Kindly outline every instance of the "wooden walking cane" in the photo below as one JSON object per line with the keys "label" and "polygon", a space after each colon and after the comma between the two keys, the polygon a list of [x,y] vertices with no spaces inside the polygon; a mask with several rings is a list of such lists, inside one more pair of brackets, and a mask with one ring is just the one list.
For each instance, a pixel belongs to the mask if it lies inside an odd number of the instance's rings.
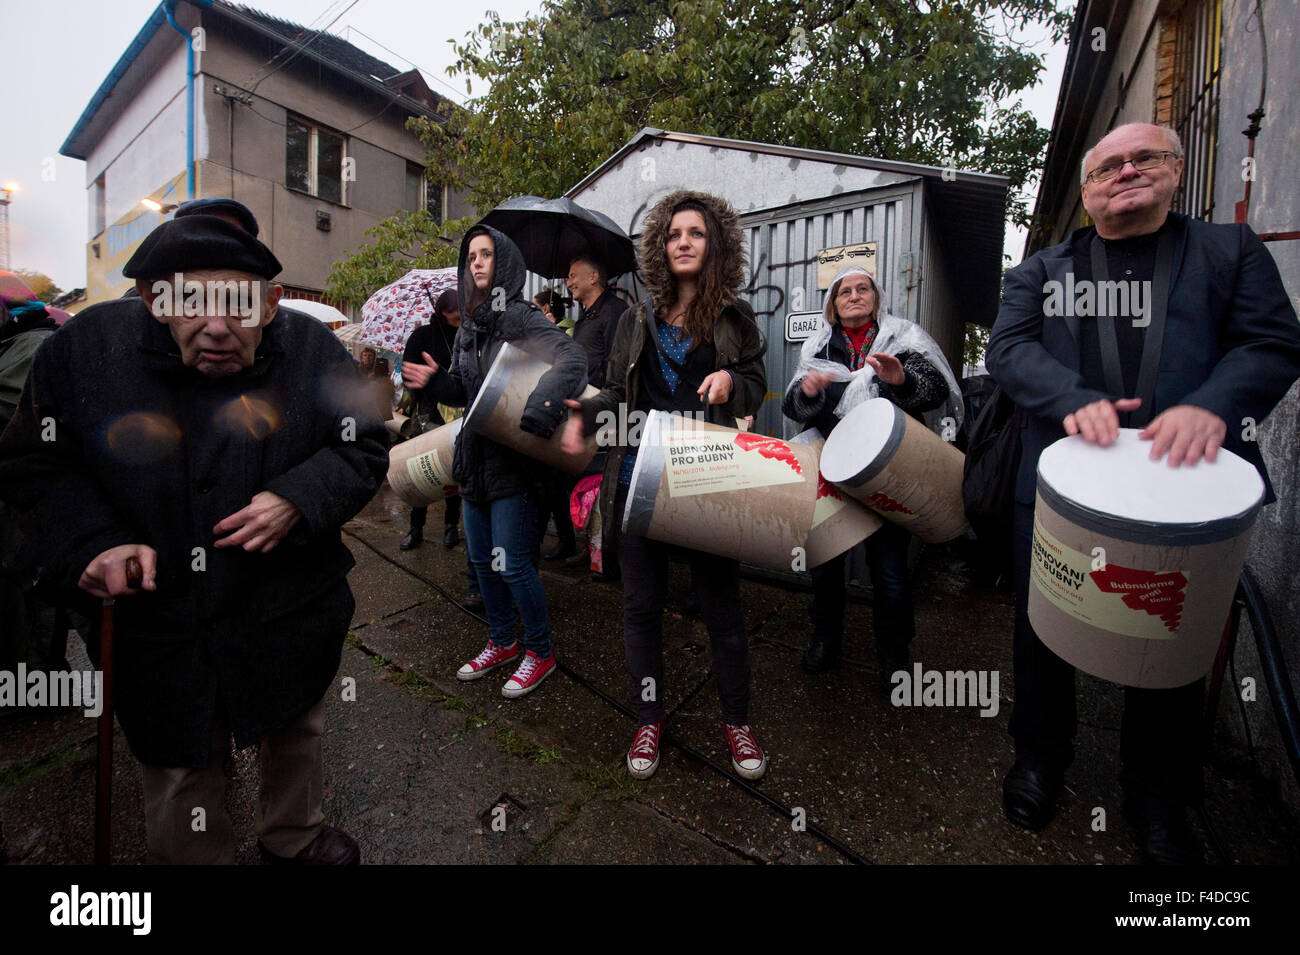
{"label": "wooden walking cane", "polygon": [[[111,865],[111,799],[114,720],[113,713],[113,650],[114,598],[110,597],[102,601],[100,640],[100,667],[102,674],[101,697],[101,712],[98,718],[97,737],[97,761],[95,815],[95,865]],[[140,588],[143,577],[142,565],[135,556],[126,560],[126,581],[129,588]]]}

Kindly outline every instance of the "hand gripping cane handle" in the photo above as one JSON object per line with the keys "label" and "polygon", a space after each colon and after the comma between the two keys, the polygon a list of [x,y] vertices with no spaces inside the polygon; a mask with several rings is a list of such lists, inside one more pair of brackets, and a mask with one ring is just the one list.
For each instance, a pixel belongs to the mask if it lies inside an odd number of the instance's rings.
{"label": "hand gripping cane handle", "polygon": [[[111,803],[113,724],[113,674],[114,650],[113,646],[114,598],[103,599],[101,618],[100,666],[102,674],[102,705],[97,728],[97,755],[95,829],[95,864],[108,865],[111,861]],[[135,556],[126,560],[125,571],[127,585],[133,589],[140,588],[143,580],[143,567]]]}

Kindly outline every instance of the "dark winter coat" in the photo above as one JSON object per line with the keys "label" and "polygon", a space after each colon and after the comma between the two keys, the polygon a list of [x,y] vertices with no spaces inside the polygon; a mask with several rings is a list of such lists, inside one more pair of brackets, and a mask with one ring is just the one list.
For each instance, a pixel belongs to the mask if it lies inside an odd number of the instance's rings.
{"label": "dark winter coat", "polygon": [[587,357],[587,371],[589,384],[600,389],[604,385],[611,345],[618,326],[618,321],[628,305],[607,287],[589,308],[582,308],[579,319],[574,328],[572,337],[583,349]]}
{"label": "dark winter coat", "polygon": [[[753,313],[746,304],[741,303],[727,308],[715,323],[713,343],[716,355],[715,371],[725,369],[732,374],[734,384],[729,400],[725,403],[707,406],[707,421],[734,429],[737,420],[757,413],[766,395],[766,384],[762,340]],[[602,413],[612,414],[617,422],[621,406],[628,413],[637,407],[643,386],[644,361],[659,361],[656,347],[649,338],[644,304],[626,310],[620,320],[611,351],[606,387],[597,395],[583,401],[584,433],[594,434]],[[627,447],[610,447],[604,467],[598,503],[603,528],[611,528],[619,473]]]}
{"label": "dark winter coat", "polygon": [[[672,207],[683,199],[694,199],[710,209],[721,225],[721,233],[709,236],[710,254],[722,255],[728,286],[723,308],[712,326],[712,343],[715,353],[714,370],[730,371],[734,384],[726,403],[704,406],[709,422],[735,428],[736,420],[757,413],[767,394],[763,340],[751,308],[735,295],[743,277],[745,258],[738,216],[728,204],[707,193],[680,191],[666,196],[649,212],[642,235],[639,261],[641,273],[658,309],[663,308],[675,292],[675,280],[668,267],[665,249]],[[607,411],[618,420],[620,406],[625,416],[638,407],[644,385],[645,361],[659,361],[658,350],[651,339],[644,302],[625,310],[619,321],[611,347],[604,390],[583,402],[584,433],[594,434],[598,416]],[[613,513],[619,473],[627,447],[613,447],[609,451],[603,473],[598,505],[603,528],[610,529],[618,518]]]}
{"label": "dark winter coat", "polygon": [[[548,438],[567,416],[564,399],[578,397],[586,386],[586,358],[580,346],[543,316],[540,310],[522,296],[527,271],[519,249],[507,236],[489,227],[484,228],[495,244],[492,288],[501,290],[500,297],[490,292],[477,302],[467,264],[468,248],[474,229],[461,242],[458,291],[462,323],[455,340],[450,368],[440,367],[428,386],[444,405],[471,406],[503,343],[509,342],[547,361],[553,368],[543,375],[526,404],[521,428]],[[453,460],[453,473],[463,498],[479,505],[523,493],[539,493],[548,472],[541,464],[464,426],[458,434]]]}
{"label": "dark winter coat", "polygon": [[[334,679],[354,603],[345,578],[354,561],[338,530],[374,495],[387,469],[386,436],[347,351],[322,323],[282,308],[265,329],[252,366],[224,379],[211,379],[183,366],[175,340],[138,297],[95,305],[48,339],[37,354],[15,417],[0,439],[0,497],[26,512],[30,540],[36,540],[43,580],[98,621],[98,602],[76,587],[79,576],[93,558],[118,544],[144,544],[158,551],[156,591],[118,598],[116,605],[116,711],[134,754],[146,764],[200,767],[207,764],[214,717],[225,716],[241,748],[291,721],[319,700]],[[303,519],[267,554],[214,546],[213,527],[266,489],[295,503]]]}

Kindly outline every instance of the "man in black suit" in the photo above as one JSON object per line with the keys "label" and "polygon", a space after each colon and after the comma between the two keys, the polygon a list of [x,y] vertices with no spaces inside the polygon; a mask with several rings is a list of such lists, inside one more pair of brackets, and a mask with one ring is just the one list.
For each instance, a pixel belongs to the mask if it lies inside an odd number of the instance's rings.
{"label": "man in black suit", "polygon": [[[1014,649],[1016,700],[1010,724],[1017,758],[1004,783],[1004,808],[1010,822],[1034,830],[1050,822],[1072,753],[1075,724],[1074,669],[1041,644],[1026,616],[1037,460],[1044,448],[1067,433],[1104,446],[1116,441],[1119,427],[1145,427],[1140,436],[1152,442],[1152,459],[1168,456],[1169,467],[1192,466],[1225,447],[1252,462],[1265,478],[1267,503],[1275,500],[1259,450],[1243,420],[1262,421],[1300,375],[1300,329],[1273,259],[1248,225],[1212,225],[1170,212],[1183,167],[1182,146],[1172,129],[1133,123],[1107,133],[1083,158],[1082,199],[1096,226],[1076,230],[1065,242],[1039,252],[1007,274],[1001,308],[990,338],[986,361],[989,370],[1024,413],[1023,452],[1017,479],[1014,530],[1017,597]],[[1201,856],[1186,821],[1186,809],[1201,797],[1200,715],[1204,680],[1168,690],[1126,688],[1121,748],[1126,811],[1142,833],[1144,859],[1153,862],[1196,862]],[[1052,307],[1052,292],[1107,278],[1159,288],[1162,270],[1169,278],[1163,335],[1150,335],[1152,310],[1113,322],[1119,359],[1107,375],[1104,323]],[[1147,408],[1137,396],[1145,387],[1151,396]]]}

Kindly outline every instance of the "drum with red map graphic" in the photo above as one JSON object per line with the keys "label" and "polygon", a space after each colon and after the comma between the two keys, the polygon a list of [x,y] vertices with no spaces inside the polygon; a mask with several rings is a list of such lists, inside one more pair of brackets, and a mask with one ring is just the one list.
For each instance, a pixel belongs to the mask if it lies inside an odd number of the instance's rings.
{"label": "drum with red map graphic", "polygon": [[1170,468],[1166,459],[1150,461],[1151,442],[1139,439],[1137,429],[1121,429],[1117,442],[1105,448],[1075,436],[1056,441],[1039,458],[1027,612],[1036,633],[1046,646],[1071,665],[1112,682],[1138,687],[1167,688],[1185,685],[1205,675],[1213,664],[1264,491],[1263,479],[1248,461],[1221,449],[1215,462]]}
{"label": "drum with red map graphic", "polygon": [[940,544],[960,536],[968,529],[962,495],[964,454],[885,398],[874,398],[859,405],[842,418],[826,442],[821,459],[822,475],[884,518],[901,525],[923,541]]}
{"label": "drum with red map graphic", "polygon": [[879,528],[871,515],[836,493],[819,475],[820,441],[797,443],[711,424],[693,417],[652,410],[643,425],[622,525],[625,532],[779,571],[802,571],[847,549]]}

